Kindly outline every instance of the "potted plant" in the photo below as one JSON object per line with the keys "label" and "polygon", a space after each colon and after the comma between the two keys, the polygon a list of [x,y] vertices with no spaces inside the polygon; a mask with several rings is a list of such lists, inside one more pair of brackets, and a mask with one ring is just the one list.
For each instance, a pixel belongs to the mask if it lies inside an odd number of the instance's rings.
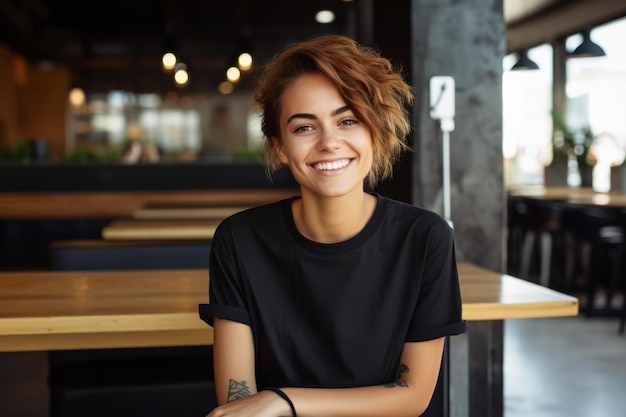
{"label": "potted plant", "polygon": [[595,137],[590,127],[586,126],[578,128],[573,128],[567,125],[564,118],[556,112],[552,110],[553,128],[553,160],[551,165],[565,166],[566,172],[570,160],[575,160],[581,179],[581,186],[586,187],[592,187],[593,169],[597,161],[593,152],[592,147]]}

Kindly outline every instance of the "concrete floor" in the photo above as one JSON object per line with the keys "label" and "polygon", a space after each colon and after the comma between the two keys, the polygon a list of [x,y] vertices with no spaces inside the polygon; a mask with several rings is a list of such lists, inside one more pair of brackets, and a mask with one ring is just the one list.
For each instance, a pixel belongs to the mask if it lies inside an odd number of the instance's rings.
{"label": "concrete floor", "polygon": [[[617,335],[618,321],[614,318],[595,318],[571,317],[566,318],[532,319],[515,319],[505,321],[504,389],[505,393],[505,417],[614,417],[626,415],[626,335]],[[0,417],[47,417],[46,356],[40,352],[27,353],[0,353]]]}
{"label": "concrete floor", "polygon": [[626,415],[626,335],[617,334],[618,320],[614,318],[598,318],[573,317],[567,318],[528,319],[506,320],[505,327],[504,387],[505,393],[505,417],[614,417]]}

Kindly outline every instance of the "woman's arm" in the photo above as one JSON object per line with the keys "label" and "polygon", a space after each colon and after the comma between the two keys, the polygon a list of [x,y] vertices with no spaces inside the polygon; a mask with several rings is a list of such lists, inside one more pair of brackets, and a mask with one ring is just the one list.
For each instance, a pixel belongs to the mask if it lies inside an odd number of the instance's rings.
{"label": "woman's arm", "polygon": [[[291,398],[299,417],[384,417],[419,416],[425,411],[432,397],[439,373],[444,343],[444,337],[431,341],[405,343],[401,357],[398,377],[395,383],[377,386],[339,389],[317,389],[286,387],[282,390]],[[211,413],[208,417],[291,417],[291,410],[287,402],[271,391],[264,391],[257,393],[254,377],[254,354],[251,331],[248,326],[238,323],[215,319],[215,377],[219,407]],[[240,391],[245,387],[249,388],[247,392]]]}
{"label": "woman's arm", "polygon": [[219,406],[206,417],[262,417],[290,416],[291,412],[287,403],[273,392],[265,391],[257,394],[253,338],[250,327],[241,323],[224,319],[214,318],[214,376],[217,398]]}
{"label": "woman's arm", "polygon": [[255,373],[253,338],[250,327],[238,322],[214,318],[214,375],[218,404],[222,405],[243,397],[249,396],[257,392]]}
{"label": "woman's arm", "polygon": [[409,416],[413,417],[421,415],[427,408],[432,397],[439,373],[444,345],[444,337],[430,341],[405,343],[401,357],[398,378],[394,384],[357,388],[335,389],[318,389],[286,388],[282,389],[291,399],[294,404],[299,417],[374,417],[391,416],[396,417]]}

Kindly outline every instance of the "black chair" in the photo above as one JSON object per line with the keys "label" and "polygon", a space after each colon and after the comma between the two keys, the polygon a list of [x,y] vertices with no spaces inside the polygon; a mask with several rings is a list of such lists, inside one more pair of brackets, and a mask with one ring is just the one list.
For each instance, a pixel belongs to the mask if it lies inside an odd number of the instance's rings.
{"label": "black chair", "polygon": [[618,330],[619,334],[624,334],[624,327],[626,327],[626,298],[624,301],[624,305],[622,305],[622,315],[620,318],[619,322],[619,326]]}
{"label": "black chair", "polygon": [[[573,260],[580,259],[584,281],[584,289],[587,299],[587,303],[584,309],[586,315],[590,316],[602,312],[611,313],[612,300],[617,287],[621,270],[622,256],[624,248],[624,229],[622,229],[620,211],[609,207],[599,207],[569,204],[563,211],[563,227],[573,235],[580,250],[569,253],[568,258],[571,265]],[[601,283],[606,283],[606,294],[605,305],[603,309],[596,308],[595,303],[598,288]],[[569,279],[575,281],[574,265],[567,268]]]}
{"label": "black chair", "polygon": [[555,255],[554,242],[562,237],[561,218],[563,203],[559,201],[545,201],[533,199],[520,199],[515,202],[514,213],[518,216],[523,234],[520,262],[520,269],[519,274],[522,279],[529,280],[531,275],[531,269],[536,248],[538,249],[539,269],[538,280],[541,285],[548,287],[553,284],[551,277],[554,267],[553,259]]}
{"label": "black chair", "polygon": [[[626,325],[626,271],[622,270],[622,279],[621,281],[623,298],[622,301],[622,306],[621,310],[620,321],[618,329],[618,334],[624,334]],[[624,235],[626,237],[626,209],[622,209],[620,212],[621,222]],[[626,240],[625,238],[622,255],[622,259],[626,258]],[[622,269],[624,266],[622,263]]]}
{"label": "black chair", "polygon": [[[178,347],[105,349],[92,349],[48,352],[49,365],[50,417],[114,416],[119,417],[143,416],[158,417],[195,417],[205,415],[217,406],[214,383],[212,346],[182,346]],[[70,271],[81,270],[185,269],[208,268],[210,242],[139,242],[77,241],[54,242],[50,247],[49,269]]]}
{"label": "black chair", "polygon": [[508,196],[507,201],[507,273],[514,275],[519,275],[521,266],[521,258],[525,229],[525,225],[527,209],[527,205],[524,198],[512,196]]}

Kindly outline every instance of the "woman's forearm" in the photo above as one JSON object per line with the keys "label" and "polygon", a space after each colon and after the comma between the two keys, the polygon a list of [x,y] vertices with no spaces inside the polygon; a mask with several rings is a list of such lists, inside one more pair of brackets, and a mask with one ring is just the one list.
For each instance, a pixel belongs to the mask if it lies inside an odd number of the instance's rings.
{"label": "woman's forearm", "polygon": [[375,386],[335,389],[284,388],[283,390],[293,402],[299,417],[414,417],[419,416],[425,411],[429,404],[435,388],[440,368],[444,342],[444,337],[424,342],[405,343],[401,357],[396,383]]}
{"label": "woman's forearm", "polygon": [[395,417],[416,417],[422,414],[429,405],[432,395],[432,390],[428,389],[420,390],[419,387],[403,386],[394,384],[389,386],[385,385],[368,387],[334,389],[283,388],[284,392],[290,397],[296,409],[298,417],[382,417],[386,416]]}

